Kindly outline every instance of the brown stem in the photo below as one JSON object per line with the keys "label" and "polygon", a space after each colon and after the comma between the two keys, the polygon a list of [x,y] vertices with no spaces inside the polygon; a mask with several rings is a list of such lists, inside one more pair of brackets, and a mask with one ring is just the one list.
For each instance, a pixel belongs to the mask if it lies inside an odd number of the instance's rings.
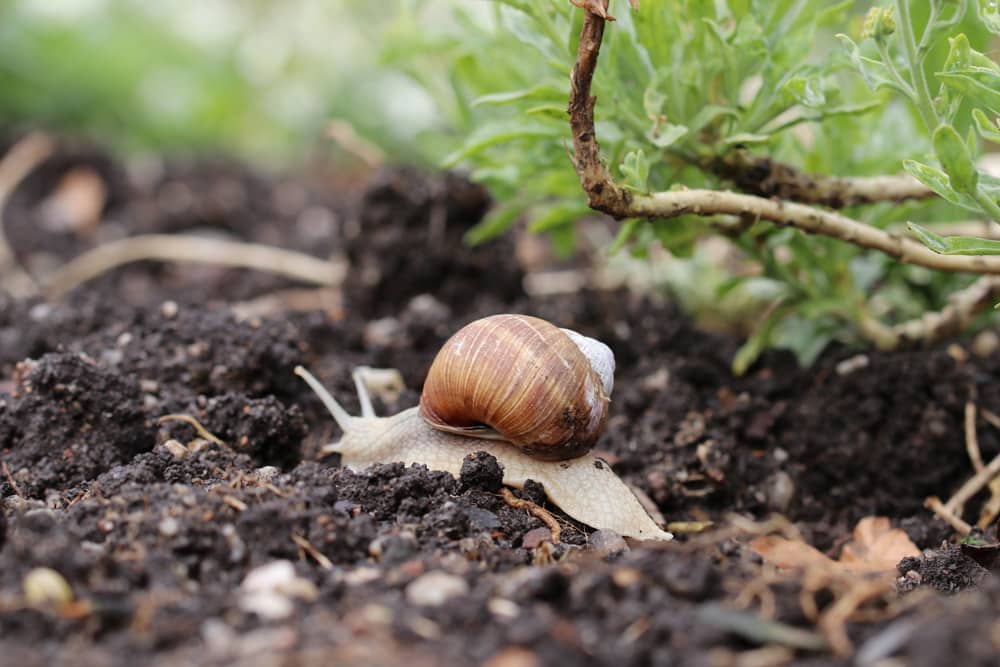
{"label": "brown stem", "polygon": [[764,197],[777,197],[782,199],[837,208],[883,201],[898,202],[910,199],[927,199],[935,196],[934,192],[909,175],[902,175],[848,178],[805,173],[790,165],[774,160],[767,156],[755,156],[742,149],[737,149],[723,156],[708,160],[702,167],[730,181],[743,192]]}
{"label": "brown stem", "polygon": [[[600,149],[594,129],[594,108],[597,98],[590,95],[591,85],[598,58],[606,21],[603,17],[589,10],[584,10],[584,22],[578,47],[577,60],[571,75],[571,90],[568,106],[574,149],[573,163],[583,188],[588,193],[588,203],[592,208],[616,217],[627,217],[616,212],[628,211],[631,198],[630,193],[616,185],[601,160]],[[606,14],[609,0],[599,0]]]}

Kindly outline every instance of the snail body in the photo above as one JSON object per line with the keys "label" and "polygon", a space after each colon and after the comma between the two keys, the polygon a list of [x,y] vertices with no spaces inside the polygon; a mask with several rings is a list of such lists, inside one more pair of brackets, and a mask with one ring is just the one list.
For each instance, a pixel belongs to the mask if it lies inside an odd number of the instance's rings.
{"label": "snail body", "polygon": [[[503,467],[503,484],[521,489],[529,478],[542,484],[550,501],[568,515],[594,528],[612,530],[628,538],[669,540],[673,537],[656,524],[630,489],[605,462],[588,452],[600,433],[607,415],[614,361],[605,345],[534,318],[504,315],[476,321],[450,338],[432,365],[419,406],[388,417],[375,417],[360,368],[353,374],[363,412],[358,418],[348,414],[313,376],[299,366],[295,371],[319,396],[344,433],[340,441],[326,446],[323,451],[339,453],[344,466],[358,471],[376,463],[421,464],[459,477],[464,457],[482,450],[494,456]],[[524,419],[510,418],[511,406],[529,413]],[[504,361],[492,361],[506,349],[510,356]],[[481,397],[492,388],[502,398]],[[545,350],[554,347],[556,353],[545,359]],[[505,327],[513,327],[513,331],[496,333]],[[437,392],[447,392],[443,402]]]}

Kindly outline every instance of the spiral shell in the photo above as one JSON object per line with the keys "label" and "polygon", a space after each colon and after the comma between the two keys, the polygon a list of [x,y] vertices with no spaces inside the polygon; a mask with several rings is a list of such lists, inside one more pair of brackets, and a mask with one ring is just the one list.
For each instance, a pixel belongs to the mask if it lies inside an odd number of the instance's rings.
{"label": "spiral shell", "polygon": [[613,354],[603,343],[557,327],[539,318],[505,314],[474,321],[453,335],[440,350],[429,371],[420,401],[420,414],[427,423],[440,430],[472,437],[505,440],[534,457],[545,460],[562,460],[580,456],[593,446],[603,429],[607,416],[614,367]]}

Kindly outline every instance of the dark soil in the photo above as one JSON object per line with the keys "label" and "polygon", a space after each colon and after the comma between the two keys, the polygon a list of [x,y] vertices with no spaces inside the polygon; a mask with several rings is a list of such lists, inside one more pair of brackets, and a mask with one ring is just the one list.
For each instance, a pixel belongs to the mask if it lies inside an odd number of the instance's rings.
{"label": "dark soil", "polygon": [[[323,186],[321,178],[265,175],[226,163],[120,165],[97,149],[67,146],[20,185],[3,213],[6,235],[24,268],[37,275],[104,241],[135,233],[196,233],[272,244],[351,261],[351,276],[332,307],[246,309],[295,285],[284,277],[220,267],[137,263],[112,271],[55,303],[0,294],[0,497],[0,663],[21,665],[244,664],[737,665],[741,664],[874,665],[895,655],[906,665],[995,664],[1000,583],[954,543],[952,530],[923,507],[926,496],[947,497],[972,474],[962,426],[966,401],[1000,412],[1000,354],[973,354],[967,341],[920,351],[872,353],[850,373],[838,365],[857,351],[831,350],[811,369],[799,369],[790,355],[770,352],[742,379],[728,371],[739,340],[699,331],[675,308],[648,296],[593,290],[542,298],[525,294],[513,236],[470,250],[461,238],[490,205],[485,192],[459,177],[388,168],[359,193]],[[350,370],[359,365],[400,368],[409,389],[376,410],[385,415],[415,404],[424,374],[440,344],[463,323],[498,311],[530,313],[602,339],[614,349],[619,365],[608,427],[597,448],[622,476],[647,494],[669,521],[714,521],[717,528],[667,544],[632,544],[565,519],[562,544],[550,544],[543,522],[502,502],[495,459],[471,456],[460,478],[394,463],[354,473],[317,454],[322,444],[338,437],[335,425],[292,369],[299,363],[312,369],[357,414]],[[862,516],[888,515],[926,554],[900,563],[898,585],[845,624],[854,652],[838,656],[818,639],[827,630],[801,606],[803,579],[778,577],[745,547],[752,534],[732,527],[732,514],[760,521],[777,512],[791,519],[808,543],[835,555]],[[99,175],[109,190],[98,226],[84,230],[47,227],[42,206],[69,170],[83,167]],[[281,559],[292,564],[271,593],[253,593],[251,580]],[[979,444],[985,461],[1000,454],[1000,433],[980,419]],[[172,413],[192,416],[224,444],[212,443],[185,421],[159,419]],[[820,612],[831,607],[842,592],[831,584],[814,592]],[[52,568],[59,575],[37,594],[38,568]],[[973,517],[989,495],[984,491],[967,504]],[[542,503],[538,488],[522,493]]]}

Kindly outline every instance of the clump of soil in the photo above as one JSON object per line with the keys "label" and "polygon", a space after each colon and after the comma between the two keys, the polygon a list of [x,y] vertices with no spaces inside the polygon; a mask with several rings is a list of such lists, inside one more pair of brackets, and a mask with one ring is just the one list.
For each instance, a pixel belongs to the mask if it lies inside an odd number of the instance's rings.
{"label": "clump of soil", "polygon": [[[460,239],[490,205],[483,190],[456,176],[386,169],[358,197],[317,186],[317,179],[262,175],[231,163],[121,166],[95,148],[62,150],[21,185],[2,214],[7,235],[23,265],[37,275],[103,241],[128,234],[192,232],[272,244],[351,261],[351,273],[334,307],[246,312],[245,305],[293,286],[287,279],[235,269],[142,263],[121,267],[54,302],[0,295],[0,488],[0,653],[24,664],[398,664],[737,664],[745,652],[765,646],[786,664],[835,665],[897,657],[912,665],[991,662],[998,605],[994,577],[947,541],[952,530],[922,507],[927,495],[946,497],[971,475],[962,425],[967,400],[994,411],[1000,404],[1000,357],[974,355],[962,347],[868,354],[848,373],[840,363],[857,352],[833,349],[811,369],[798,368],[789,354],[770,353],[745,378],[732,377],[728,366],[739,340],[699,331],[675,308],[647,295],[591,290],[546,298],[526,295],[510,237],[471,250]],[[473,318],[502,311],[534,314],[606,341],[616,353],[618,367],[609,423],[597,451],[671,522],[715,522],[715,529],[666,544],[628,544],[618,536],[587,528],[548,508],[562,524],[563,542],[554,546],[544,522],[503,502],[497,461],[471,449],[460,477],[396,463],[354,473],[317,454],[340,433],[293,368],[310,367],[354,415],[359,410],[350,373],[358,365],[399,367],[408,388],[376,400],[380,415],[413,406],[430,360],[448,336]],[[755,530],[745,522],[784,514],[809,543],[834,554],[862,516],[886,515],[927,552],[902,563],[896,584],[868,600],[864,617],[841,626],[854,653],[832,653],[829,626],[801,603],[812,595],[819,613],[829,610],[845,591],[775,574],[744,546]],[[45,202],[73,168],[97,173],[108,189],[98,226],[84,230],[43,225]],[[978,441],[984,460],[1000,454],[1000,434],[981,422]],[[545,493],[530,484],[520,494],[542,505]],[[55,592],[28,594],[44,576]],[[967,503],[977,512],[989,494],[984,492]],[[55,569],[67,590],[38,568]]]}

